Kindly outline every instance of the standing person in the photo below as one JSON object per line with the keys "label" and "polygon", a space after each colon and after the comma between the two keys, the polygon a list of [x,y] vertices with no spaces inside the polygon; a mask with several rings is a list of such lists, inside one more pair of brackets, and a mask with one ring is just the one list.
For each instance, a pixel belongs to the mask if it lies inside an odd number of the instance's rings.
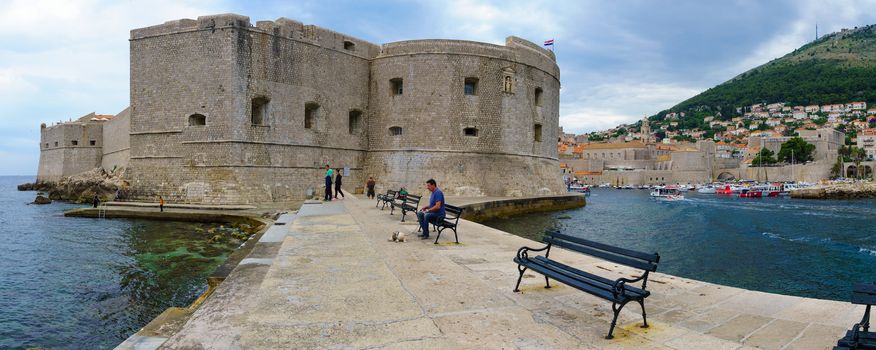
{"label": "standing person", "polygon": [[165,201],[161,195],[159,197],[159,202],[160,212],[163,212],[164,204],[165,206]]}
{"label": "standing person", "polygon": [[341,191],[342,181],[342,169],[338,168],[337,173],[335,180],[335,188],[334,199],[337,199],[337,197],[340,192],[341,197],[345,199],[345,194],[344,196],[342,189]]}
{"label": "standing person", "polygon": [[431,193],[428,206],[421,208],[421,210],[417,212],[417,217],[423,234],[419,237],[424,240],[429,238],[429,224],[435,224],[444,219],[446,213],[445,210],[445,201],[443,193],[438,187],[434,179],[430,179],[426,181],[426,187]]}
{"label": "standing person", "polygon": [[373,177],[369,177],[368,181],[366,183],[367,193],[367,197],[370,199],[374,199],[375,195],[375,187],[376,183]]}
{"label": "standing person", "polygon": [[324,201],[331,201],[332,197],[332,182],[333,170],[328,166],[330,165],[326,164],[325,169],[326,169],[325,180],[325,194]]}
{"label": "standing person", "polygon": [[99,199],[98,195],[95,194],[93,198],[93,199],[92,203],[94,208],[98,208],[98,207],[100,203],[100,199]]}

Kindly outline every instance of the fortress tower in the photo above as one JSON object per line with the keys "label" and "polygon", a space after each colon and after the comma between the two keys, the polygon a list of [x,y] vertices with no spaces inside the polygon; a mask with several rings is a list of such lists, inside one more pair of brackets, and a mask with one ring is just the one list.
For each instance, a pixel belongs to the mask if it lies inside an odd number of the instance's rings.
{"label": "fortress tower", "polygon": [[378,190],[403,187],[418,191],[425,180],[434,177],[449,195],[486,196],[517,196],[560,193],[563,189],[554,142],[558,136],[559,70],[552,52],[517,37],[508,37],[504,46],[456,40],[416,40],[377,45],[333,31],[283,18],[251,24],[248,17],[226,14],[171,21],[161,25],[132,30],[130,42],[131,64],[130,153],[127,175],[134,196],[145,199],[160,195],[174,202],[211,203],[246,203],[298,200],[321,191],[324,165],[351,170],[344,182],[347,191],[362,186],[368,176],[376,177]]}

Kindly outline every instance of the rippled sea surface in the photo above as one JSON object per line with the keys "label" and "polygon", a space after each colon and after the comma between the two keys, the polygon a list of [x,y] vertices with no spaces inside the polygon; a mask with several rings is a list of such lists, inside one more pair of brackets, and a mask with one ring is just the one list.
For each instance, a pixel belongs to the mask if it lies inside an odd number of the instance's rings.
{"label": "rippled sea surface", "polygon": [[876,281],[876,200],[836,201],[821,201],[784,198],[746,198],[688,193],[685,201],[665,202],[652,200],[646,190],[594,189],[584,208],[552,213],[527,215],[484,223],[489,226],[537,240],[546,229],[556,228],[568,234],[614,245],[649,252],[658,252],[662,257],[657,271],[694,279],[760,291],[809,297],[848,301],[853,283]]}
{"label": "rippled sea surface", "polygon": [[187,306],[207,289],[206,277],[220,265],[235,247],[228,244],[211,244],[204,238],[206,225],[199,224],[111,219],[64,218],[62,212],[79,206],[72,204],[26,205],[35,198],[35,192],[17,192],[16,184],[33,181],[33,177],[0,177],[0,280],[0,349],[15,349],[31,347],[74,349],[102,349],[113,348],[168,307]]}

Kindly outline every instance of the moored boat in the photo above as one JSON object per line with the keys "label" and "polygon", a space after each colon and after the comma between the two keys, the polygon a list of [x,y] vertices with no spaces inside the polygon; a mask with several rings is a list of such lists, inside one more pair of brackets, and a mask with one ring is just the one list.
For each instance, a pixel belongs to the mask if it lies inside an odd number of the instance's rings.
{"label": "moored boat", "polygon": [[684,200],[684,196],[677,187],[669,186],[656,189],[650,193],[651,197],[657,200],[673,201],[680,200]]}

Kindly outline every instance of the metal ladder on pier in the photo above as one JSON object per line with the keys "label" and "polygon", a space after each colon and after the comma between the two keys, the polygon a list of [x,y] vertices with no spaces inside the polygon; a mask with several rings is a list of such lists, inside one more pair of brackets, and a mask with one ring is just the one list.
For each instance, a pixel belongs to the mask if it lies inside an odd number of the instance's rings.
{"label": "metal ladder on pier", "polygon": [[106,218],[106,207],[104,203],[102,202],[101,202],[98,207],[98,218]]}

